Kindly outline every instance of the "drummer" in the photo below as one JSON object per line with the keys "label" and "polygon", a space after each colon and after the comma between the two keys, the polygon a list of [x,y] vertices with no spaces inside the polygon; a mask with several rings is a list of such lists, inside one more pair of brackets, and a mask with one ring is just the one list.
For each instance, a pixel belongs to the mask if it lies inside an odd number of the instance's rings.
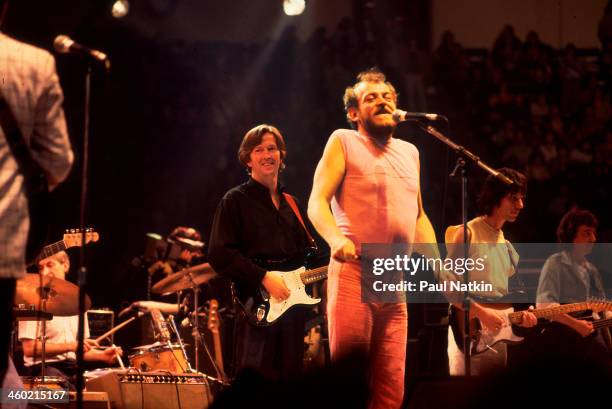
{"label": "drummer", "polygon": [[[46,358],[45,375],[62,377],[69,381],[76,375],[76,360],[78,316],[56,316],[46,323]],[[24,363],[29,376],[37,376],[41,375],[42,349],[42,344],[40,340],[42,331],[42,323],[35,321],[21,321],[19,325],[19,339],[22,343],[24,355]],[[113,347],[105,349],[98,349],[99,345],[96,341],[89,339],[89,329],[86,314],[85,317],[85,327],[84,360],[103,363],[107,366],[114,364],[117,360],[117,354],[122,355],[121,348]],[[52,277],[63,280],[70,268],[70,263],[68,255],[62,251],[50,257],[41,260],[38,264],[39,273],[45,277]]]}

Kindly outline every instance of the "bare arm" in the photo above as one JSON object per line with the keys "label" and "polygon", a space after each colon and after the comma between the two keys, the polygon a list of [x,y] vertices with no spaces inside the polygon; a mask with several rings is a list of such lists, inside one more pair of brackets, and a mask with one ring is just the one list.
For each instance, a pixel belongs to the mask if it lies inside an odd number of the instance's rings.
{"label": "bare arm", "polygon": [[439,258],[440,256],[434,229],[424,210],[422,202],[421,193],[419,188],[418,201],[418,214],[416,223],[415,238],[416,247],[415,250],[429,258]]}
{"label": "bare arm", "polygon": [[[592,333],[594,331],[592,323],[584,320],[580,320],[575,318],[568,314],[560,314],[551,318],[552,320],[560,323],[572,329],[582,336],[585,337]],[[537,308],[542,308],[559,306],[561,304],[554,302],[537,302]]]}
{"label": "bare arm", "polygon": [[[63,354],[69,352],[75,352],[77,347],[77,341],[63,343],[47,342],[45,346],[47,356],[48,355],[56,355]],[[34,358],[34,353],[36,352],[36,358],[41,357],[42,353],[42,345],[41,341],[36,341],[32,339],[23,339],[22,341],[23,351],[25,356]]]}
{"label": "bare arm", "polygon": [[353,243],[344,236],[336,224],[330,208],[331,200],[342,181],[346,170],[346,166],[342,144],[338,137],[332,135],[327,143],[322,157],[316,168],[312,190],[308,204],[308,215],[314,226],[330,247],[332,257],[343,261],[357,258],[356,251]]}

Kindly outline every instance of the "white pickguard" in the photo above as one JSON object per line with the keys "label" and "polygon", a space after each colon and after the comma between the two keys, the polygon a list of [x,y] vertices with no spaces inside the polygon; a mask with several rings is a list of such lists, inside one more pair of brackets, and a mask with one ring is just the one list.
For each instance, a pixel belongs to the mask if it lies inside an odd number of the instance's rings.
{"label": "white pickguard", "polygon": [[513,332],[512,327],[508,315],[515,310],[511,307],[501,310],[494,310],[501,315],[505,322],[505,324],[500,331],[494,331],[484,328],[479,331],[479,336],[478,340],[474,346],[473,352],[475,354],[484,352],[497,343],[502,342],[514,343],[522,341],[523,337],[516,336]]}
{"label": "white pickguard", "polygon": [[269,298],[269,309],[265,320],[269,323],[272,323],[288,310],[290,308],[296,305],[313,305],[318,303],[322,300],[319,298],[313,298],[308,295],[305,290],[305,286],[300,277],[300,274],[306,271],[305,267],[301,267],[295,270],[287,272],[280,272],[281,275],[287,287],[290,291],[290,296],[285,300],[280,302],[276,299],[272,297]]}

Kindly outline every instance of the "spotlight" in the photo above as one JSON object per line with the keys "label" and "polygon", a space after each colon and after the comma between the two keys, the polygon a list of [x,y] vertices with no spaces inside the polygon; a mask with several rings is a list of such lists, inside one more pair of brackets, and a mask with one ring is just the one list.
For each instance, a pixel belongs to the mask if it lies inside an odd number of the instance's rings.
{"label": "spotlight", "polygon": [[294,16],[302,14],[305,8],[305,0],[284,0],[283,3],[283,9],[286,15],[290,16]]}
{"label": "spotlight", "polygon": [[126,16],[128,14],[129,10],[129,4],[128,0],[117,0],[113,3],[112,10],[112,16],[116,18],[122,18]]}

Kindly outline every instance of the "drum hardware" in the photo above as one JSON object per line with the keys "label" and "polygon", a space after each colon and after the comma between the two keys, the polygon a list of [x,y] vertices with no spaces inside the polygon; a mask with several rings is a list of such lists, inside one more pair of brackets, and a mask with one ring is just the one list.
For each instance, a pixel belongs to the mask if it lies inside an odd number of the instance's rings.
{"label": "drum hardware", "polygon": [[170,324],[170,326],[173,331],[176,335],[177,336],[177,340],[183,353],[183,355],[186,359],[187,365],[187,372],[191,373],[196,372],[191,366],[188,356],[185,349],[185,346],[181,338],[173,316],[169,315],[167,319]]}
{"label": "drum hardware", "polygon": [[[15,304],[33,305],[40,306],[44,297],[45,299],[45,307],[44,311],[59,316],[70,316],[78,314],[78,286],[67,281],[50,276],[43,277],[38,274],[27,274],[21,279],[17,280],[15,300]],[[90,308],[91,302],[88,296],[86,296],[86,309]]]}
{"label": "drum hardware", "polygon": [[212,268],[209,263],[205,263],[184,269],[176,273],[172,274],[156,283],[152,288],[152,292],[156,294],[166,295],[183,290],[191,289],[195,286],[198,286],[207,282],[213,278],[217,277],[217,273]]}
{"label": "drum hardware", "polygon": [[[203,263],[180,271],[169,276],[163,279],[154,285],[152,289],[154,293],[163,295],[173,293],[184,290],[191,289],[194,295],[194,311],[198,312],[199,304],[199,285],[203,284],[209,281],[218,275],[212,268],[209,263]],[[199,329],[199,318],[197,313],[193,317],[194,323],[193,335],[195,340],[195,368],[198,373],[200,369],[199,360],[199,346],[203,343]]]}

